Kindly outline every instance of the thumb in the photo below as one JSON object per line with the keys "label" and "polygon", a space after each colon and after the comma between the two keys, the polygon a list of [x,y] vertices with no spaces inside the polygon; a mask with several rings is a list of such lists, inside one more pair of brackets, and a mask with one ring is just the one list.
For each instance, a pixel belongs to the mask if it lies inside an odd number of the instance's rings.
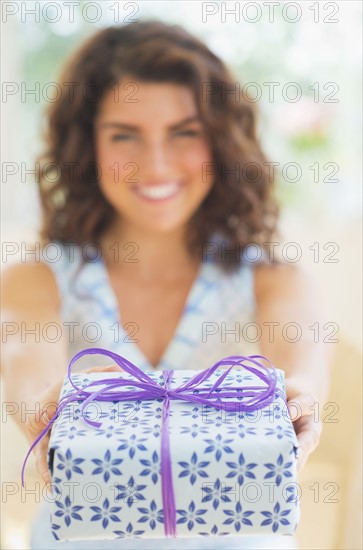
{"label": "thumb", "polygon": [[48,423],[55,414],[57,410],[59,396],[63,382],[63,380],[59,380],[43,390],[36,402],[35,410],[27,412],[25,420],[26,430],[28,433],[28,437],[32,441],[37,434],[43,429],[45,428]]}
{"label": "thumb", "polygon": [[[59,403],[59,397],[64,380],[62,379],[51,386],[44,395],[41,402],[40,413],[38,411],[33,420],[34,422],[38,423],[38,430],[44,428],[58,411]],[[79,371],[81,373],[104,372],[113,372],[122,371],[122,369],[116,365],[110,365],[106,366],[101,366],[93,367]]]}
{"label": "thumb", "polygon": [[[40,404],[40,410],[36,410],[35,414],[29,418],[28,427],[32,433],[34,431],[39,432],[48,425],[49,422],[58,411],[59,403],[59,397],[64,380],[62,379],[51,386],[43,395]],[[79,371],[81,373],[104,372],[113,372],[122,371],[122,369],[116,365],[110,365],[104,366],[93,367]]]}
{"label": "thumb", "polygon": [[313,414],[314,410],[314,405],[316,401],[312,395],[307,393],[302,393],[295,396],[287,402],[287,406],[290,414],[291,420],[294,421],[303,416],[309,415]]}

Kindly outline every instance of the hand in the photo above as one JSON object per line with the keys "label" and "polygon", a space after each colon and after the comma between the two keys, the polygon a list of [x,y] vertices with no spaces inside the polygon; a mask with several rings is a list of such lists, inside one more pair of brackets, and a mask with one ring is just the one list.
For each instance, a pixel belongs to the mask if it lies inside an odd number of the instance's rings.
{"label": "hand", "polygon": [[323,425],[319,415],[317,422],[314,418],[314,406],[318,401],[310,391],[305,387],[307,386],[296,379],[287,377],[285,383],[287,398],[287,404],[290,415],[297,437],[299,443],[297,468],[297,472],[301,471],[309,456],[315,449],[318,445],[320,440]]}
{"label": "hand", "polygon": [[[47,425],[56,412],[61,389],[65,378],[62,378],[41,394],[38,402],[40,405],[35,414],[28,415],[26,422],[26,433],[31,445],[37,437]],[[39,442],[33,450],[36,458],[36,467],[38,472],[41,476],[47,487],[51,492],[51,477],[48,469],[47,456],[50,434],[50,430]],[[116,365],[102,367],[94,367],[77,371],[77,373],[106,372],[118,372],[123,369]]]}

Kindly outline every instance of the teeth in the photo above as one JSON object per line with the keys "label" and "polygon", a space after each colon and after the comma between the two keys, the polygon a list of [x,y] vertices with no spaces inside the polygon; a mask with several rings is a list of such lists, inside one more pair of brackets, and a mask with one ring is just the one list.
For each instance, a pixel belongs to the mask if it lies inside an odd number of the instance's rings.
{"label": "teeth", "polygon": [[155,199],[163,199],[173,195],[179,189],[180,185],[176,181],[168,184],[149,187],[139,187],[136,189],[139,194],[148,198]]}

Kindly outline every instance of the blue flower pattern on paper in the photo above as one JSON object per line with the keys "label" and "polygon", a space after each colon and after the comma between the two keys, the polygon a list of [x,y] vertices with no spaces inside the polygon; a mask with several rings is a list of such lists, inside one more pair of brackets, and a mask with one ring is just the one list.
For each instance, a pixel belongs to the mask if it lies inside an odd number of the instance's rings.
{"label": "blue flower pattern on paper", "polygon": [[245,427],[247,426],[244,424],[240,423],[236,426],[232,426],[228,428],[228,434],[234,434],[241,438],[245,438],[248,435],[256,435],[256,428]]}
{"label": "blue flower pattern on paper", "polygon": [[142,430],[142,434],[152,434],[154,437],[159,438],[161,434],[161,424],[155,424],[154,426],[150,427],[143,427]]}
{"label": "blue flower pattern on paper", "polygon": [[129,422],[128,426],[133,429],[138,429],[138,430],[143,428],[143,426],[147,426],[149,425],[149,421],[146,419],[139,419],[141,418],[137,416],[137,417],[132,418],[132,420],[133,421]]}
{"label": "blue flower pattern on paper", "polygon": [[116,407],[113,409],[117,414],[120,418],[129,419],[133,419],[137,413],[139,413],[142,407],[141,402],[139,400],[129,403],[125,403],[121,402],[117,404],[117,409]]}
{"label": "blue flower pattern on paper", "polygon": [[244,422],[245,422],[249,425],[257,425],[257,423],[261,415],[261,411],[238,411],[238,420]]}
{"label": "blue flower pattern on paper", "polygon": [[125,429],[125,427],[117,427],[117,429],[114,425],[110,425],[103,429],[104,428],[98,428],[95,432],[95,436],[103,436],[107,439],[113,438],[115,435],[124,433]]}
{"label": "blue flower pattern on paper", "polygon": [[139,412],[141,408],[137,403],[137,402],[130,403],[124,402],[119,402],[117,410],[115,407],[114,412],[115,410],[114,414],[118,413],[117,414],[123,423],[127,423],[131,421],[135,418],[137,412]]}
{"label": "blue flower pattern on paper", "polygon": [[52,534],[55,539],[55,540],[59,541],[60,539],[56,531],[60,529],[61,526],[54,523],[52,523],[51,526]]}
{"label": "blue flower pattern on paper", "polygon": [[140,438],[133,434],[127,439],[121,439],[118,441],[122,444],[117,448],[117,451],[123,451],[128,450],[128,454],[131,459],[134,457],[137,450],[142,451],[147,451],[147,447],[144,445],[148,438]]}
{"label": "blue flower pattern on paper", "polygon": [[69,422],[75,422],[81,418],[81,411],[79,405],[76,409],[75,407],[78,402],[74,402],[72,406],[71,402],[62,412],[61,417],[58,418],[58,422],[61,418],[61,421],[68,425]]}
{"label": "blue flower pattern on paper", "polygon": [[286,517],[291,511],[291,509],[282,510],[280,505],[278,501],[274,507],[273,512],[267,511],[261,511],[262,515],[268,518],[261,522],[261,526],[272,525],[272,530],[274,533],[279,530],[280,524],[285,526],[291,524]]}
{"label": "blue flower pattern on paper", "polygon": [[226,536],[231,534],[228,532],[222,532],[224,531],[219,532],[218,527],[214,524],[210,532],[200,532],[197,534],[204,536],[211,536],[209,535],[218,536]]}
{"label": "blue flower pattern on paper", "polygon": [[197,509],[193,500],[190,504],[187,510],[177,510],[177,512],[181,517],[177,520],[177,524],[187,523],[187,527],[190,532],[194,527],[195,523],[200,524],[205,524],[206,522],[201,516],[205,514],[209,510],[205,509]]}
{"label": "blue flower pattern on paper", "polygon": [[252,471],[257,465],[257,463],[252,463],[246,464],[245,459],[243,453],[239,453],[238,462],[226,462],[227,466],[232,470],[227,474],[227,478],[232,478],[237,476],[238,485],[242,485],[244,482],[244,477],[252,479],[256,479],[255,475]]}
{"label": "blue flower pattern on paper", "polygon": [[235,510],[222,510],[228,517],[222,524],[228,525],[233,524],[236,531],[238,532],[241,530],[242,524],[249,526],[252,526],[252,521],[248,518],[256,512],[252,511],[244,511],[240,502],[237,502]]}
{"label": "blue flower pattern on paper", "polygon": [[60,428],[58,432],[58,434],[59,440],[63,439],[67,439],[72,440],[78,437],[83,437],[87,435],[87,430],[85,429],[78,429],[77,427],[73,426],[69,427],[68,425],[65,425],[64,428]]}
{"label": "blue flower pattern on paper", "polygon": [[129,522],[127,526],[125,531],[122,530],[118,531],[113,531],[117,536],[118,534],[117,538],[136,538],[143,534],[145,532],[142,530],[134,530],[133,527],[132,523]]}
{"label": "blue flower pattern on paper", "polygon": [[293,502],[298,507],[299,497],[296,484],[292,484],[289,486],[285,487],[285,490],[287,494],[288,492],[288,496],[286,500],[287,503]]}
{"label": "blue flower pattern on paper", "polygon": [[[94,405],[93,408],[91,402],[87,408],[86,406],[82,414],[81,409],[81,402],[74,401],[76,402],[71,403],[63,410],[60,418],[67,426],[71,423],[74,423],[81,419],[83,421],[83,418],[87,418],[91,420],[95,420],[95,416],[97,416],[97,420],[101,420],[108,417],[108,412],[95,410]],[[82,421],[82,427],[84,425]]]}
{"label": "blue flower pattern on paper", "polygon": [[55,500],[55,504],[59,509],[55,511],[55,516],[63,518],[65,523],[67,527],[72,523],[72,519],[82,521],[82,517],[78,512],[84,508],[83,506],[77,505],[72,506],[72,504],[69,496],[67,495],[63,504],[61,501]]}
{"label": "blue flower pattern on paper", "polygon": [[103,474],[103,478],[106,483],[109,481],[111,474],[117,475],[121,475],[122,473],[118,467],[124,460],[119,458],[117,459],[112,459],[110,450],[108,449],[105,454],[103,459],[92,459],[92,461],[97,467],[92,471],[92,475]]}
{"label": "blue flower pattern on paper", "polygon": [[208,424],[212,424],[214,428],[219,428],[223,426],[225,423],[226,421],[221,415],[217,415],[219,416],[208,418],[210,419],[206,419],[206,423]]}
{"label": "blue flower pattern on paper", "polygon": [[208,453],[215,453],[215,458],[218,462],[221,459],[223,452],[229,453],[233,453],[233,449],[230,447],[230,443],[232,443],[234,439],[223,439],[221,434],[217,434],[215,440],[211,439],[204,439],[204,441],[208,443],[208,445],[203,452]]}
{"label": "blue flower pattern on paper", "polygon": [[58,470],[64,470],[68,481],[72,478],[72,473],[83,474],[83,470],[81,469],[79,465],[84,462],[85,459],[79,458],[73,458],[71,450],[67,448],[65,455],[58,451],[56,454],[60,462],[58,465]]}
{"label": "blue flower pattern on paper", "polygon": [[143,514],[141,518],[137,521],[140,523],[144,523],[147,522],[152,530],[156,529],[157,522],[164,523],[163,509],[157,510],[157,505],[153,499],[150,504],[150,508],[142,507],[137,508],[139,512]]}
{"label": "blue flower pattern on paper", "polygon": [[152,401],[141,401],[140,406],[140,408],[147,411],[153,409],[153,405]]}
{"label": "blue flower pattern on paper", "polygon": [[144,466],[147,466],[140,473],[141,476],[146,476],[151,475],[152,482],[155,484],[157,483],[159,478],[160,472],[160,463],[159,459],[158,454],[155,450],[152,455],[152,459],[150,460],[144,459],[140,459],[140,463]]}
{"label": "blue flower pattern on paper", "polygon": [[201,425],[195,423],[191,425],[193,426],[186,426],[180,427],[180,433],[183,434],[190,434],[192,438],[196,438],[198,435],[202,434],[209,433],[210,429]]}
{"label": "blue flower pattern on paper", "polygon": [[285,463],[284,464],[283,455],[279,454],[276,464],[270,463],[265,463],[264,465],[269,471],[265,474],[264,479],[270,479],[275,478],[276,485],[279,486],[284,476],[285,477],[292,477],[293,475],[290,469],[294,463],[290,461]]}
{"label": "blue flower pattern on paper", "polygon": [[197,453],[193,452],[189,463],[181,461],[177,463],[182,467],[182,471],[179,473],[179,477],[188,477],[192,486],[196,481],[198,476],[207,479],[208,475],[205,469],[210,463],[209,461],[198,461]]}
{"label": "blue flower pattern on paper", "polygon": [[226,487],[225,483],[221,483],[220,479],[218,478],[213,485],[213,487],[210,487],[210,484],[206,484],[201,488],[205,494],[201,502],[208,502],[213,500],[213,508],[216,509],[219,507],[220,503],[227,502],[232,502],[228,495],[228,494],[232,489],[232,487]]}
{"label": "blue flower pattern on paper", "polygon": [[91,517],[91,521],[101,521],[103,529],[107,528],[110,521],[117,522],[121,522],[120,518],[116,514],[121,511],[121,507],[110,507],[109,499],[105,498],[103,503],[102,508],[97,506],[91,506],[91,510],[96,513]]}
{"label": "blue flower pattern on paper", "polygon": [[62,479],[55,476],[53,476],[52,479],[52,491],[60,496],[62,493],[61,487]]}
{"label": "blue flower pattern on paper", "polygon": [[290,438],[292,437],[294,433],[294,429],[293,427],[288,425],[284,427],[280,425],[278,425],[272,428],[265,428],[265,435],[270,436],[270,435],[274,435],[278,438],[276,439],[281,439],[285,437]]}
{"label": "blue flower pattern on paper", "polygon": [[190,416],[194,419],[198,419],[200,416],[200,408],[194,406],[193,408],[189,407],[187,410],[183,411],[182,410],[181,416],[186,417]]}
{"label": "blue flower pattern on paper", "polygon": [[110,411],[108,418],[109,421],[114,422],[120,423],[120,421],[123,421],[124,417],[124,412],[122,411],[121,413],[118,406],[113,405]]}
{"label": "blue flower pattern on paper", "polygon": [[150,416],[156,419],[161,420],[162,418],[162,410],[164,410],[160,407],[155,408],[157,409],[151,410],[147,410],[145,413],[145,417],[150,417]]}
{"label": "blue flower pattern on paper", "polygon": [[271,406],[266,407],[266,409],[262,411],[263,416],[271,418],[271,421],[278,420],[280,419],[282,415],[282,411],[280,405],[277,403],[273,403],[269,405]]}
{"label": "blue flower pattern on paper", "polygon": [[126,485],[116,483],[115,487],[120,492],[116,496],[116,500],[125,502],[130,508],[135,502],[139,502],[141,500],[146,500],[144,496],[141,492],[146,488],[146,485],[137,485],[132,475],[129,479]]}

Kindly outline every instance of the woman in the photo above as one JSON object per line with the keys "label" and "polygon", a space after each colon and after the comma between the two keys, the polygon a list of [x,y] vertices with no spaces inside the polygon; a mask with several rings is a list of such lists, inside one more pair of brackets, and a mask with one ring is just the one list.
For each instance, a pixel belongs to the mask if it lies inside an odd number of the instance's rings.
{"label": "woman", "polygon": [[[8,400],[28,404],[40,402],[51,417],[50,402],[56,402],[69,359],[79,350],[95,345],[115,351],[145,370],[169,368],[206,368],[229,354],[261,353],[285,371],[289,408],[300,445],[299,470],[318,443],[322,425],[311,416],[316,403],[323,405],[327,396],[327,356],[321,344],[313,342],[308,328],[320,318],[315,287],[305,272],[269,258],[268,243],[273,236],[277,216],[269,170],[255,134],[255,114],[247,97],[226,93],[234,87],[233,78],[220,60],[205,45],[179,27],[155,21],[104,29],[89,39],[70,59],[59,79],[63,94],[49,107],[47,145],[39,171],[43,219],[41,236],[44,247],[41,260],[12,266],[3,274],[4,320],[44,327],[56,323],[62,330],[58,340],[43,336],[39,342],[10,339],[4,350],[4,373]],[[150,540],[55,543],[50,531],[48,502],[43,504],[32,534],[31,548],[296,548],[294,537],[249,537],[232,539]],[[41,414],[29,414],[25,423],[16,419],[31,443],[45,425]],[[46,439],[35,448],[37,467],[45,484],[50,480],[46,459]],[[295,344],[285,340],[281,328],[292,321],[302,327],[302,336]],[[101,355],[95,363],[79,361],[75,369],[105,371],[120,368],[102,365]]]}

